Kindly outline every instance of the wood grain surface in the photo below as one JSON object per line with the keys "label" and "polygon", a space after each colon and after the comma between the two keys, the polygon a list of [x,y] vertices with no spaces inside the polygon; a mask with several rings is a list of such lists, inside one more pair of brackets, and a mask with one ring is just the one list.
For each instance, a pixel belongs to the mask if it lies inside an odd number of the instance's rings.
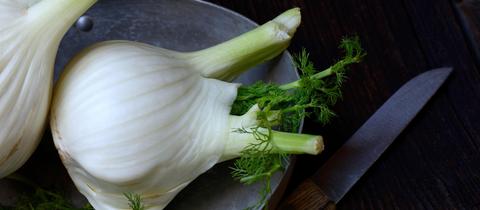
{"label": "wood grain surface", "polygon": [[480,1],[476,0],[466,0],[464,1],[459,1],[454,4],[460,23],[464,28],[465,34],[473,52],[474,52],[478,63],[480,60],[480,5]]}
{"label": "wood grain surface", "polygon": [[283,202],[278,205],[277,210],[335,210],[336,208],[335,204],[319,187],[313,180],[307,179],[300,184]]}
{"label": "wood grain surface", "polygon": [[349,74],[349,80],[344,87],[344,99],[334,108],[338,115],[330,125],[324,127],[313,121],[307,121],[304,132],[323,135],[326,140],[326,151],[318,156],[299,156],[288,193],[303,180],[313,174],[330,155],[341,146],[344,141],[392,94],[405,82],[416,75],[429,69],[444,66],[453,66],[455,71],[445,85],[396,141],[344,198],[336,205],[338,209],[480,209],[480,84],[479,57],[480,23],[479,0],[388,0],[209,0],[212,2],[224,6],[240,13],[259,23],[263,23],[286,9],[296,6],[302,8],[303,22],[294,39],[290,48],[290,52],[297,52],[303,47],[307,48],[318,68],[326,68],[342,55],[336,46],[344,36],[358,35],[368,54],[363,64],[354,66]]}

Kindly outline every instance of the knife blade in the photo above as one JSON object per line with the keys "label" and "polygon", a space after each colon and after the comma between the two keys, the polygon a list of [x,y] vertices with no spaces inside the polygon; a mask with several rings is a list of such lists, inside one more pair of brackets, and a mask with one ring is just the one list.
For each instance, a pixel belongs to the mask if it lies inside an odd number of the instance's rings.
{"label": "knife blade", "polygon": [[412,120],[441,86],[450,74],[453,69],[445,67],[428,71],[417,76],[406,83],[389,98],[346,142],[340,149],[336,151],[318,171],[313,176],[301,183],[287,199],[280,205],[278,209],[285,210],[335,209],[335,203],[339,202],[342,198],[380,156]]}

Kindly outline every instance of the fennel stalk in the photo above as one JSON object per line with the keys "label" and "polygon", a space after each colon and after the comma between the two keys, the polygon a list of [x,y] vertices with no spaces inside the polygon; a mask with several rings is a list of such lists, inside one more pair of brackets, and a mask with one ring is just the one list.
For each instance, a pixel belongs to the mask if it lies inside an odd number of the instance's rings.
{"label": "fennel stalk", "polygon": [[[327,124],[335,115],[331,108],[341,97],[341,88],[345,78],[347,67],[352,64],[359,63],[366,54],[361,47],[358,37],[343,39],[339,47],[344,50],[345,54],[341,60],[323,71],[317,72],[305,49],[300,53],[294,56],[294,62],[301,75],[301,79],[293,82],[281,85],[258,82],[250,86],[239,87],[238,95],[232,107],[231,114],[238,115],[243,115],[250,112],[252,106],[255,107],[255,114],[258,125],[248,129],[242,128],[235,132],[249,134],[251,138],[248,145],[240,153],[240,158],[236,160],[232,169],[232,176],[243,183],[250,184],[261,181],[264,183],[264,188],[260,191],[261,199],[250,208],[258,209],[266,206],[270,192],[270,180],[274,173],[285,168],[287,154],[297,154],[288,149],[282,149],[286,143],[279,141],[277,133],[273,128],[291,132],[297,132],[301,121],[306,116],[316,118],[320,123]],[[299,139],[293,135],[287,143],[297,147],[306,140],[304,135]],[[323,150],[323,142],[317,150]]]}

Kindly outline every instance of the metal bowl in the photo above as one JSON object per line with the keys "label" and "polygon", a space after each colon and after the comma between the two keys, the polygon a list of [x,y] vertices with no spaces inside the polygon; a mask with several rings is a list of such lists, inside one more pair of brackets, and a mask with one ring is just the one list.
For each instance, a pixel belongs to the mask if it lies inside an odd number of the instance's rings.
{"label": "metal bowl", "polygon": [[[55,68],[55,81],[67,62],[80,50],[92,44],[100,41],[120,39],[138,41],[177,51],[192,51],[205,48],[227,40],[256,27],[254,22],[234,12],[206,2],[189,0],[101,0],[85,14],[90,17],[81,21],[92,20],[93,28],[87,32],[74,27],[69,30],[62,42],[57,57]],[[217,165],[199,177],[181,192],[169,205],[166,209],[206,209],[210,210],[219,209],[243,209],[255,203],[259,198],[258,192],[262,186],[258,185],[244,186],[231,178],[229,167],[232,162],[226,162]],[[41,186],[48,189],[61,189],[76,205],[81,206],[86,202],[85,198],[77,192],[60,161],[53,145],[50,133],[46,132],[45,136],[39,148],[28,162],[19,172]],[[236,82],[247,84],[260,80],[284,83],[298,79],[298,75],[293,67],[290,55],[285,53],[272,61],[256,67],[242,75]],[[17,196],[29,188],[9,179],[0,180],[0,203],[4,205],[14,205]],[[289,178],[284,174],[279,173],[272,179],[272,190],[281,195],[284,189],[278,187],[281,181],[285,181]]]}

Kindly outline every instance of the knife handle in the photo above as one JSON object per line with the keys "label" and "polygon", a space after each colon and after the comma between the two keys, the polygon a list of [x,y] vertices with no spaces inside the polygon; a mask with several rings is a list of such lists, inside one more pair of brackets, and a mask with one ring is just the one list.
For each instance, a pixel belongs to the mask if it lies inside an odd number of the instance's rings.
{"label": "knife handle", "polygon": [[281,202],[277,210],[335,210],[335,203],[329,199],[319,187],[310,179],[306,179],[289,195],[287,199]]}

